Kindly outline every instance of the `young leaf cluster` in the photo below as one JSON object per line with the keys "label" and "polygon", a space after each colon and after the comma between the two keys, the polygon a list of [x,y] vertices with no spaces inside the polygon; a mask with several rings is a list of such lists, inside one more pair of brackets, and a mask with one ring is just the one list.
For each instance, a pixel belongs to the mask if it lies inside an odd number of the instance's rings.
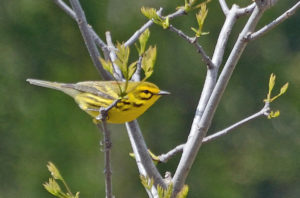
{"label": "young leaf cluster", "polygon": [[[276,76],[272,73],[270,76],[269,83],[269,88],[267,96],[266,100],[265,98],[264,101],[266,103],[270,103],[272,102],[282,95],[287,91],[289,83],[285,83],[281,88],[279,93],[276,95],[272,97],[271,96],[272,91],[275,85]],[[277,117],[280,115],[280,111],[278,110],[276,111],[271,111],[268,115],[268,117],[269,119]]]}
{"label": "young leaf cluster", "polygon": [[147,17],[147,18],[151,20],[156,24],[161,26],[165,29],[167,29],[169,26],[169,18],[167,17],[164,19],[157,14],[157,10],[153,8],[148,8],[142,7],[141,10],[142,14]]}
{"label": "young leaf cluster", "polygon": [[[161,186],[157,185],[157,193],[159,198],[171,198],[173,190],[173,183],[170,183],[167,187],[167,189],[162,188]],[[144,187],[148,190],[150,191],[154,184],[154,183],[153,179],[150,179],[150,178],[146,176],[140,175],[141,182]],[[188,194],[188,191],[189,189],[187,185],[184,185],[184,186],[181,190],[176,196],[176,198],[186,198]]]}
{"label": "young leaf cluster", "polygon": [[184,6],[181,6],[177,7],[177,10],[182,9],[186,12],[184,13],[187,13],[194,9],[197,9],[203,5],[201,4],[205,4],[211,1],[212,0],[208,0],[204,2],[200,3],[198,3],[198,0],[185,0],[185,2]]}
{"label": "young leaf cluster", "polygon": [[[52,162],[49,162],[47,166],[48,169],[52,176],[52,178],[49,178],[49,181],[43,184],[44,188],[50,193],[55,196],[59,198],[79,198],[79,192],[77,192],[74,196],[73,194],[65,181],[61,175],[59,171],[56,167]],[[65,192],[61,189],[60,185],[56,182],[56,180],[61,181],[65,188],[67,192]]]}
{"label": "young leaf cluster", "polygon": [[208,10],[206,6],[206,2],[200,4],[200,9],[198,13],[196,14],[197,24],[198,22],[198,27],[197,29],[192,27],[190,28],[195,32],[195,36],[197,37],[200,37],[202,35],[206,35],[210,33],[208,32],[202,32],[203,26],[208,13]]}
{"label": "young leaf cluster", "polygon": [[[122,74],[126,81],[124,89],[120,87],[121,93],[121,95],[127,94],[126,93],[128,83],[137,70],[138,61],[135,61],[129,64],[128,65],[130,54],[130,48],[124,45],[124,43],[117,43],[116,48],[116,59],[113,63],[111,60],[106,60],[102,58],[99,58],[99,59],[103,66],[105,70],[109,72],[113,77],[114,71],[114,65],[118,67],[122,73]],[[135,45],[139,55],[141,57],[140,66],[143,71],[145,76],[143,80],[141,81],[144,81],[150,77],[153,74],[156,57],[157,53],[156,46],[150,46],[146,50],[147,43],[150,36],[150,32],[147,28],[147,30],[143,32],[139,38],[139,43]]]}

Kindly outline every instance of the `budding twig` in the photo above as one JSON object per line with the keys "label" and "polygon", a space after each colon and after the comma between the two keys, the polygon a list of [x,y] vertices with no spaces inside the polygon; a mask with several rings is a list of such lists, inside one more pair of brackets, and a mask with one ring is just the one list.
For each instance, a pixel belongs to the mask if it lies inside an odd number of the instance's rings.
{"label": "budding twig", "polygon": [[[270,112],[270,106],[268,102],[266,102],[264,106],[261,110],[256,113],[252,114],[252,115],[247,117],[236,123],[222,130],[205,137],[202,141],[203,144],[210,142],[231,132],[235,129],[239,128],[240,127],[253,120],[262,116],[268,116]],[[177,146],[173,149],[164,154],[159,155],[158,157],[160,162],[166,163],[166,162],[178,153],[183,151],[185,144],[182,144]]]}

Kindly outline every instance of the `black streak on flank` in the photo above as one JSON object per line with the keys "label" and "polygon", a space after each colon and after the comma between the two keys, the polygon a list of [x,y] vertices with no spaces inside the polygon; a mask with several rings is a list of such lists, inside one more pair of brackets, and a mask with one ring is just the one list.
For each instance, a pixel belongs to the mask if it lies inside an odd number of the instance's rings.
{"label": "black streak on flank", "polygon": [[127,101],[122,101],[120,102],[126,105],[130,105],[131,103]]}
{"label": "black streak on flank", "polygon": [[133,103],[134,108],[135,107],[139,107],[143,106],[143,103]]}

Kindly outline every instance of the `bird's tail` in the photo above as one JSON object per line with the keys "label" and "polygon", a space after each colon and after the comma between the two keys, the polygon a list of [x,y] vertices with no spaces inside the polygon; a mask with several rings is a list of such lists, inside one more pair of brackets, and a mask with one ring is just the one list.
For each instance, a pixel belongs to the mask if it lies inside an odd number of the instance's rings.
{"label": "bird's tail", "polygon": [[27,79],[26,81],[30,83],[31,84],[43,87],[54,89],[61,91],[73,97],[79,93],[80,92],[76,90],[71,88],[66,87],[62,86],[66,84],[63,83],[53,82],[41,80],[33,79]]}

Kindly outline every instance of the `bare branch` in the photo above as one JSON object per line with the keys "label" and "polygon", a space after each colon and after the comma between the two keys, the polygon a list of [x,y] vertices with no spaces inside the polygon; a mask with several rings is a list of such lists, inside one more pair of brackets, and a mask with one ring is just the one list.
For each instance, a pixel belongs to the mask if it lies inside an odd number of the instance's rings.
{"label": "bare branch", "polygon": [[174,148],[168,152],[164,154],[159,155],[158,158],[160,162],[165,163],[174,156],[178,153],[183,151],[185,144],[180,144],[182,145],[179,145]]}
{"label": "bare branch", "polygon": [[197,38],[195,37],[190,37],[188,36],[180,30],[176,28],[172,25],[170,25],[168,29],[174,32],[178,35],[184,39],[188,42],[192,44],[196,47],[198,53],[199,51],[200,55],[201,53],[202,59],[206,64],[208,68],[209,69],[210,69],[214,68],[214,64],[212,62],[210,58],[206,53],[202,47],[197,41]]}
{"label": "bare branch", "polygon": [[237,13],[237,17],[243,16],[250,13],[254,10],[256,4],[254,3],[253,3],[248,6],[244,8],[240,8],[238,9],[236,15]]}
{"label": "bare branch", "polygon": [[126,46],[131,46],[139,37],[142,33],[152,25],[153,25],[153,21],[151,20],[150,20],[146,23],[139,29],[125,42],[125,46],[128,47]]}
{"label": "bare branch", "polygon": [[112,176],[111,165],[111,158],[110,156],[111,152],[110,152],[112,144],[111,142],[110,133],[108,130],[105,116],[102,120],[102,122],[97,124],[98,129],[101,130],[102,130],[104,138],[104,161],[105,167],[104,171],[105,177],[105,184],[106,198],[113,198],[112,189],[112,181],[111,174]]}
{"label": "bare branch", "polygon": [[203,139],[203,143],[207,143],[212,141],[218,138],[227,134],[237,128],[259,117],[264,116],[268,113],[270,109],[269,104],[270,103],[266,103],[264,107],[261,110],[254,114],[226,128],[220,131],[208,136],[204,138]]}
{"label": "bare branch", "polygon": [[77,16],[76,21],[78,24],[80,30],[85,42],[87,48],[89,52],[91,58],[95,66],[98,70],[104,79],[111,79],[111,76],[106,72],[102,66],[102,65],[99,60],[100,54],[96,46],[93,38],[90,32],[90,28],[88,26],[84,12],[79,2],[79,0],[70,0],[72,7]]}
{"label": "bare branch", "polygon": [[171,19],[175,18],[179,16],[186,15],[186,14],[184,10],[185,9],[179,9],[173,13],[170,14],[165,17],[165,18],[169,17],[167,18]]}
{"label": "bare branch", "polygon": [[[205,81],[201,95],[195,115],[193,123],[193,125],[197,124],[200,121],[206,106],[213,90],[215,86],[219,68],[223,60],[225,50],[227,45],[228,39],[232,31],[233,27],[237,20],[236,13],[238,9],[237,5],[233,5],[231,9],[229,11],[227,15],[223,26],[219,34],[219,35],[212,59],[212,61],[215,67],[211,70],[207,70]],[[195,134],[189,134],[192,136]]]}
{"label": "bare branch", "polygon": [[202,118],[199,122],[193,122],[192,129],[185,148],[183,152],[182,156],[177,169],[173,178],[174,188],[174,196],[180,191],[184,184],[187,176],[189,172],[197,154],[202,143],[203,138],[205,137],[208,129],[209,129],[213,116],[221,98],[230,78],[235,67],[239,59],[247,44],[244,38],[248,33],[254,30],[266,7],[261,6],[259,7],[257,6],[252,13],[247,23],[240,34],[237,41],[234,46],[227,61],[209,100],[204,112]]}
{"label": "bare branch", "polygon": [[158,171],[151,158],[147,149],[147,147],[142,134],[140,130],[139,126],[136,120],[135,121],[129,122],[126,123],[126,126],[129,137],[133,150],[138,167],[140,174],[153,178],[155,186],[159,185],[164,188],[166,188],[166,184],[164,182],[162,177]]}
{"label": "bare branch", "polygon": [[247,39],[252,40],[254,40],[262,36],[283,22],[291,16],[295,14],[298,8],[299,10],[300,6],[300,1],[298,1],[295,5],[284,13],[269,24],[265,26],[259,30],[253,33],[248,35],[247,38]]}
{"label": "bare branch", "polygon": [[228,15],[229,9],[225,0],[219,0],[219,2],[224,14],[225,14],[226,17],[227,13]]}
{"label": "bare branch", "polygon": [[[256,113],[251,115],[236,123],[222,130],[205,137],[202,141],[203,144],[210,142],[231,132],[235,129],[242,126],[251,121],[262,116],[267,116],[270,110],[269,103],[265,103],[265,105],[261,110]],[[160,162],[166,163],[167,161],[178,153],[183,151],[185,144],[183,144],[176,146],[176,147],[165,154],[162,154],[158,156]]]}
{"label": "bare branch", "polygon": [[[65,12],[74,20],[76,21],[77,19],[75,12],[64,2],[61,0],[53,0],[55,4],[59,7]],[[90,30],[94,40],[95,40],[95,41],[98,47],[99,46],[104,52],[106,48],[106,45],[100,38],[91,26],[89,25]]]}
{"label": "bare branch", "polygon": [[59,7],[65,12],[74,20],[78,19],[77,18],[75,13],[74,12],[64,1],[60,0],[53,0],[55,4]]}

